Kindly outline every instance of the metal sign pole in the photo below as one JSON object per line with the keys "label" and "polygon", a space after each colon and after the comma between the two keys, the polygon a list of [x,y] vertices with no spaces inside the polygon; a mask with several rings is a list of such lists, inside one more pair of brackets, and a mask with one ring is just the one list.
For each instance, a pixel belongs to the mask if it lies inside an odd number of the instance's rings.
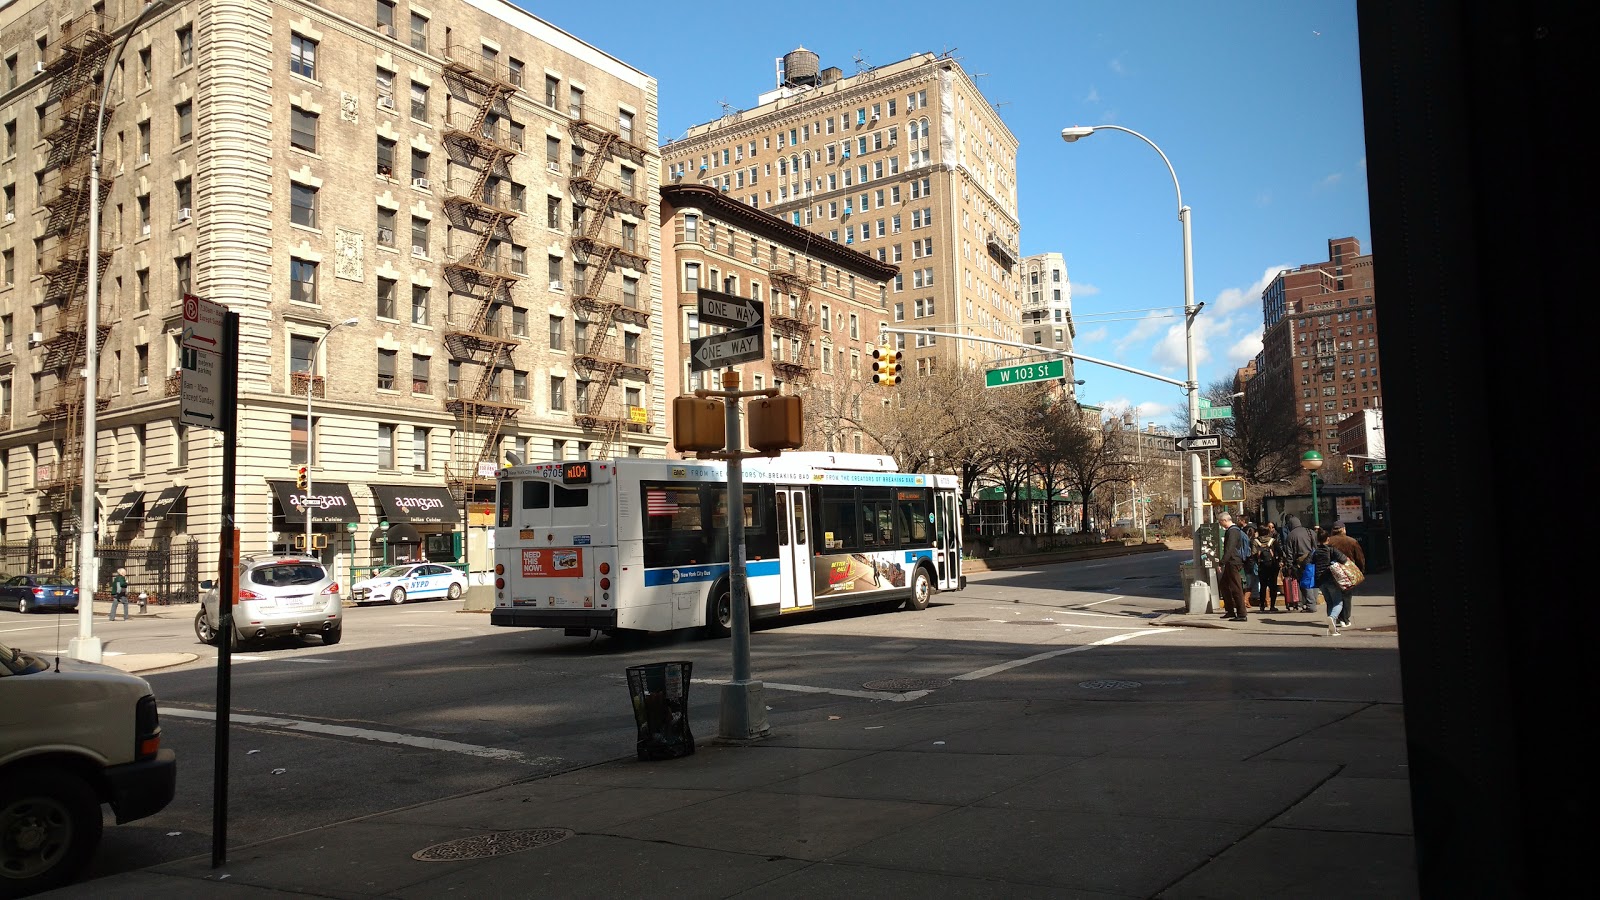
{"label": "metal sign pole", "polygon": [[226,863],[230,709],[231,699],[231,641],[233,633],[233,606],[238,594],[239,533],[235,521],[235,495],[237,440],[237,402],[239,314],[229,311],[224,315],[220,366],[221,395],[225,400],[220,406],[219,425],[224,437],[223,446],[221,500],[221,545],[218,590],[219,625],[216,638],[218,654],[213,792],[212,865],[216,869]]}

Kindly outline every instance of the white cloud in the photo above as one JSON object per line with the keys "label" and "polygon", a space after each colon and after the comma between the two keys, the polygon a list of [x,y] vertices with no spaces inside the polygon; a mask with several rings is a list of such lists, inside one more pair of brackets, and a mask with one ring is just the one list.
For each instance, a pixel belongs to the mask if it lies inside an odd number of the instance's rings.
{"label": "white cloud", "polygon": [[1100,102],[1100,96],[1096,87],[1091,86],[1088,93],[1084,98],[1084,102],[1089,103],[1096,103]]}
{"label": "white cloud", "polygon": [[1257,306],[1262,292],[1277,276],[1279,272],[1292,266],[1280,265],[1267,267],[1255,282],[1244,288],[1227,288],[1221,291],[1208,306],[1221,313],[1229,313],[1244,308]]}
{"label": "white cloud", "polygon": [[1318,184],[1318,189],[1330,189],[1337,186],[1343,177],[1342,173],[1335,172],[1324,177]]}
{"label": "white cloud", "polygon": [[1077,335],[1075,342],[1077,344],[1091,344],[1098,343],[1105,340],[1109,334],[1108,330],[1105,325],[1086,332],[1082,332]]}
{"label": "white cloud", "polygon": [[1170,314],[1158,311],[1151,311],[1138,321],[1134,327],[1116,341],[1115,346],[1119,355],[1124,355],[1129,347],[1146,340],[1159,332],[1162,326],[1171,320]]}
{"label": "white cloud", "polygon": [[1101,290],[1095,285],[1085,282],[1071,281],[1070,286],[1073,297],[1086,297],[1095,296],[1101,293]]}
{"label": "white cloud", "polygon": [[1126,75],[1126,68],[1122,61],[1122,56],[1112,58],[1108,63],[1108,67],[1116,74],[1121,75]]}
{"label": "white cloud", "polygon": [[1226,360],[1235,368],[1242,367],[1255,358],[1262,348],[1262,335],[1258,332],[1245,335],[1235,342],[1226,352]]}

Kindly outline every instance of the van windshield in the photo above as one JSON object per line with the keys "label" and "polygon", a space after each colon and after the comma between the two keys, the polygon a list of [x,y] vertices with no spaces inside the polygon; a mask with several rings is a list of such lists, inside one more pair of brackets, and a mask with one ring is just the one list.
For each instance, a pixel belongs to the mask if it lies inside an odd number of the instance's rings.
{"label": "van windshield", "polygon": [[253,584],[266,586],[283,587],[311,585],[323,580],[326,576],[322,566],[311,563],[279,563],[252,569],[250,579]]}

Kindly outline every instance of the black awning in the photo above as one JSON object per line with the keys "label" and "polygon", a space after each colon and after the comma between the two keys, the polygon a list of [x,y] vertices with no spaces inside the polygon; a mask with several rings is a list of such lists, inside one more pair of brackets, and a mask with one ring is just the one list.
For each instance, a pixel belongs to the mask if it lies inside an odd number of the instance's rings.
{"label": "black awning", "polygon": [[369,485],[377,503],[381,515],[392,524],[406,523],[421,524],[458,524],[460,520],[460,507],[445,487],[434,485]]}
{"label": "black awning", "polygon": [[148,510],[145,516],[146,522],[158,522],[170,515],[175,516],[185,515],[187,511],[186,486],[174,486],[164,489]]}
{"label": "black awning", "polygon": [[137,520],[143,518],[143,491],[128,491],[122,498],[110,514],[107,520],[107,524],[114,527],[122,525],[125,521],[131,518]]}
{"label": "black awning", "polygon": [[[319,500],[319,505],[312,518],[313,524],[340,524],[360,521],[359,513],[348,485],[343,483],[315,481],[312,486],[314,496]],[[269,481],[277,502],[283,524],[287,526],[304,526],[305,520],[302,502],[303,494],[292,481]]]}
{"label": "black awning", "polygon": [[391,527],[385,531],[380,531],[380,540],[386,540],[390,544],[417,544],[422,543],[422,536],[414,526],[404,523],[390,525]]}

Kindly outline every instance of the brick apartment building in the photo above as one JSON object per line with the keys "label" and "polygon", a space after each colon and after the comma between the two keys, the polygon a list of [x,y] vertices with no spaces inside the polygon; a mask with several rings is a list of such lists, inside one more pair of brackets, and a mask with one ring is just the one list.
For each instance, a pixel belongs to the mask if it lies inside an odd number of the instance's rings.
{"label": "brick apartment building", "polygon": [[[656,80],[503,0],[437,0],[426,7],[389,0],[161,0],[145,12],[142,0],[67,3],[13,2],[0,11],[0,119],[4,125],[0,383],[0,541],[63,542],[77,526],[86,326],[86,184],[100,71],[111,73],[103,169],[97,487],[102,542],[164,541],[217,534],[221,460],[219,436],[179,425],[176,342],[186,293],[221,302],[241,314],[238,513],[246,553],[285,548],[305,521],[293,480],[315,429],[315,492],[331,499],[314,526],[333,540],[327,560],[370,562],[381,554],[460,558],[462,507],[493,488],[482,472],[511,448],[535,458],[663,453]],[[472,557],[485,559],[482,528],[471,528]],[[399,495],[439,499],[419,506],[395,502]],[[307,389],[316,403],[313,422],[305,416]]]}

